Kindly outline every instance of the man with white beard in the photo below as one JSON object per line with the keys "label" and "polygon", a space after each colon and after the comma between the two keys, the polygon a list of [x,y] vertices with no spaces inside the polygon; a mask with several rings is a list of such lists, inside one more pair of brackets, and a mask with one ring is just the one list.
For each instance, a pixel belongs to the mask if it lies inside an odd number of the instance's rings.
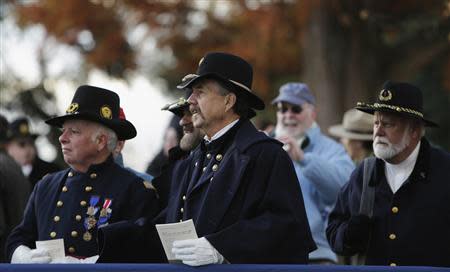
{"label": "man with white beard", "polygon": [[309,264],[332,264],[337,262],[337,257],[328,244],[325,232],[329,213],[333,207],[340,189],[347,181],[354,168],[354,164],[342,145],[322,133],[319,126],[316,122],[316,108],[315,98],[307,85],[303,83],[291,82],[280,86],[279,94],[272,102],[277,108],[277,123],[275,129],[275,138],[282,142],[293,163],[301,187],[309,224],[317,249],[309,254]]}
{"label": "man with white beard", "polygon": [[[374,115],[373,147],[376,158],[372,172],[364,171],[364,164],[370,164],[367,160],[353,172],[349,182],[340,193],[335,207],[329,217],[327,232],[328,241],[336,253],[344,255],[366,254],[366,265],[450,266],[450,206],[447,202],[450,198],[450,181],[448,171],[450,167],[450,154],[429,144],[425,137],[425,126],[437,126],[435,123],[424,118],[421,92],[419,88],[407,83],[387,81],[380,92],[376,104],[357,103],[357,109]],[[370,213],[359,211],[365,204],[368,190],[373,192]],[[365,187],[363,179],[365,174],[368,178]]]}

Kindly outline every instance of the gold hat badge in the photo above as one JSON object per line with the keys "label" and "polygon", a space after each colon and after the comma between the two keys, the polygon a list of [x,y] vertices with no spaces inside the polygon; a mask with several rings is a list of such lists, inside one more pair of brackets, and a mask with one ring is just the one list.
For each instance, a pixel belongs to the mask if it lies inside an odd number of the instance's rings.
{"label": "gold hat badge", "polygon": [[392,99],[392,92],[389,90],[384,89],[380,91],[379,98],[380,101],[388,101]]}
{"label": "gold hat badge", "polygon": [[25,135],[29,133],[29,129],[28,125],[24,123],[25,124],[21,124],[19,127],[19,130],[22,135]]}
{"label": "gold hat badge", "polygon": [[101,107],[100,112],[101,116],[104,118],[108,119],[112,119],[112,111],[110,107],[106,105],[105,105]]}
{"label": "gold hat badge", "polygon": [[79,108],[79,104],[77,103],[73,103],[71,104],[70,104],[66,111],[66,113],[70,113],[68,114],[76,112]]}

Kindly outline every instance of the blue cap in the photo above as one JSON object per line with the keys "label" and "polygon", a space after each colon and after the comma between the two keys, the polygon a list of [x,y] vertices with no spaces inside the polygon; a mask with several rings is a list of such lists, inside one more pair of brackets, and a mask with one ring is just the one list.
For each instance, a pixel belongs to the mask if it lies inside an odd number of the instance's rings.
{"label": "blue cap", "polygon": [[272,102],[273,105],[279,102],[285,102],[296,105],[301,105],[305,103],[309,103],[310,104],[315,105],[315,98],[312,94],[309,88],[306,84],[300,83],[290,82],[292,83],[287,83],[281,86],[279,90],[279,94]]}

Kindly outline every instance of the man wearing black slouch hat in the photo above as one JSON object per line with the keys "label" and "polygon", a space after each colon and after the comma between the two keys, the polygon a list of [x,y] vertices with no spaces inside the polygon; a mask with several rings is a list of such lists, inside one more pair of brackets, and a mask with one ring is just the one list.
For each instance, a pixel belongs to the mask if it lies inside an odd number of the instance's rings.
{"label": "man wearing black slouch hat", "polygon": [[[136,137],[136,130],[130,122],[119,118],[119,96],[114,92],[100,88],[86,85],[78,88],[69,107],[64,115],[47,120],[48,124],[62,128],[62,133],[59,138],[65,162],[71,167],[65,170],[47,175],[37,183],[29,199],[22,222],[12,232],[7,241],[7,254],[12,263],[24,263],[75,262],[79,259],[98,255],[97,232],[99,227],[122,220],[132,220],[144,216],[150,216],[157,211],[156,195],[154,191],[140,178],[115,163],[112,154],[118,140],[126,140]],[[35,242],[63,238],[64,246],[63,258],[55,259],[46,248],[35,248]]]}
{"label": "man wearing black slouch hat", "polygon": [[414,266],[450,266],[450,184],[449,180],[450,154],[429,144],[424,135],[426,126],[438,126],[433,122],[426,119],[423,113],[422,96],[420,89],[408,83],[396,82],[386,82],[380,92],[376,104],[358,103],[356,109],[369,113],[374,115],[373,147],[376,158],[365,160],[352,174],[349,182],[340,193],[335,207],[329,217],[327,236],[330,244],[335,252],[342,255],[365,254],[366,258],[365,263],[369,265]]}

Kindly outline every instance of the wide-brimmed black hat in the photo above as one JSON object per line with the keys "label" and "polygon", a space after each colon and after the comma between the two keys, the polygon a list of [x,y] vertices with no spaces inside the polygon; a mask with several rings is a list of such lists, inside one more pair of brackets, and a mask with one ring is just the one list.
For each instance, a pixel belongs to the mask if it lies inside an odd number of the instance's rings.
{"label": "wide-brimmed black hat", "polygon": [[182,118],[184,114],[184,110],[189,107],[188,97],[192,94],[192,90],[188,89],[186,89],[186,91],[184,94],[184,96],[179,98],[178,100],[168,104],[161,108],[161,110],[166,110],[170,111],[179,117]]}
{"label": "wide-brimmed black hat", "polygon": [[184,77],[182,81],[177,87],[180,89],[190,88],[197,80],[204,78],[212,78],[217,80],[238,94],[243,94],[252,109],[263,110],[265,106],[264,102],[256,95],[255,95],[251,89],[253,74],[252,66],[245,60],[237,56],[231,54],[219,52],[212,52],[206,54],[200,61],[196,74],[189,74]]}
{"label": "wide-brimmed black hat", "polygon": [[109,90],[97,87],[86,85],[84,85],[77,88],[71,103],[67,109],[65,115],[60,116],[44,121],[48,124],[53,126],[62,127],[65,120],[72,119],[78,119],[87,120],[99,123],[113,130],[117,135],[119,140],[127,140],[135,137],[137,133],[133,124],[126,120],[122,120],[119,118],[120,108],[120,99],[117,94]]}
{"label": "wide-brimmed black hat", "polygon": [[372,114],[376,111],[390,112],[402,115],[411,118],[422,120],[426,126],[435,127],[439,126],[435,122],[425,119],[423,112],[423,98],[421,90],[417,87],[409,83],[386,81],[377,98],[377,102],[372,104],[360,102],[357,103],[356,109]]}
{"label": "wide-brimmed black hat", "polygon": [[31,133],[28,119],[24,117],[20,117],[9,124],[7,134],[7,139],[10,140],[20,138],[30,138],[34,140],[40,135],[32,133]]}
{"label": "wide-brimmed black hat", "polygon": [[183,111],[189,107],[189,103],[186,98],[182,97],[180,97],[177,101],[170,103],[161,108],[161,110],[166,110],[170,111],[176,115],[181,118],[185,112]]}

